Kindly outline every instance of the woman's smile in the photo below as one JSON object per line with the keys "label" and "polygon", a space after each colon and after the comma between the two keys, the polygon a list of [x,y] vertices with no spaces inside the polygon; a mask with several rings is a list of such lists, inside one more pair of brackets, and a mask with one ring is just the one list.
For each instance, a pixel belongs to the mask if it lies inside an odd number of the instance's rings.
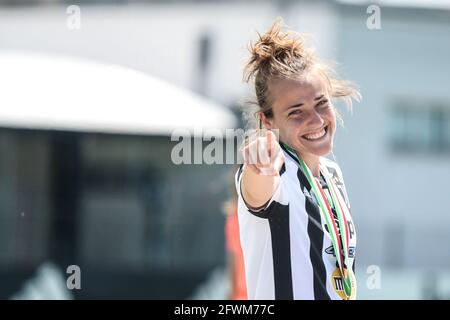
{"label": "woman's smile", "polygon": [[307,140],[310,141],[320,141],[324,139],[327,135],[328,131],[328,126],[325,126],[320,129],[304,135],[302,135],[302,138]]}

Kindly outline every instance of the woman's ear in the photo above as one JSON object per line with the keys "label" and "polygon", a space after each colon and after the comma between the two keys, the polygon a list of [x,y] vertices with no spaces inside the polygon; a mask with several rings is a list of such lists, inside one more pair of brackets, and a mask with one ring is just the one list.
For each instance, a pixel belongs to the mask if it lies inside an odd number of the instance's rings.
{"label": "woman's ear", "polygon": [[265,128],[267,129],[271,129],[273,128],[272,119],[267,117],[266,116],[263,112],[259,112],[258,114],[260,125],[260,126]]}

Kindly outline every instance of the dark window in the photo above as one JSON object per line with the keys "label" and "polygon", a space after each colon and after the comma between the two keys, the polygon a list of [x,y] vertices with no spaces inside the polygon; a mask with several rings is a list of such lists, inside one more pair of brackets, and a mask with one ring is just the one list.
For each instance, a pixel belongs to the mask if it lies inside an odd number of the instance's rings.
{"label": "dark window", "polygon": [[392,150],[396,152],[443,153],[450,153],[450,103],[448,107],[437,105],[421,105],[411,103],[401,102],[395,105],[390,111],[389,116],[389,144]]}

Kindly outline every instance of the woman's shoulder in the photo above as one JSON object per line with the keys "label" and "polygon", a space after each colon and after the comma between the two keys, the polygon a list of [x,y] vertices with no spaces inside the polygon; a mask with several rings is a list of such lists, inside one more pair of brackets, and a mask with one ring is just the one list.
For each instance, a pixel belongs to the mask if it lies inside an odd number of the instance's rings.
{"label": "woman's shoulder", "polygon": [[336,178],[341,181],[343,181],[343,176],[342,171],[338,163],[337,162],[325,157],[321,157],[320,160],[321,164],[325,166],[330,173]]}
{"label": "woman's shoulder", "polygon": [[325,166],[327,170],[332,176],[337,186],[345,200],[348,208],[350,209],[350,202],[347,193],[342,172],[340,167],[337,162],[327,158],[321,156],[320,160],[321,164]]}
{"label": "woman's shoulder", "polygon": [[320,163],[327,166],[334,167],[338,167],[339,169],[339,166],[337,162],[332,160],[327,157],[323,156],[321,156],[320,159]]}

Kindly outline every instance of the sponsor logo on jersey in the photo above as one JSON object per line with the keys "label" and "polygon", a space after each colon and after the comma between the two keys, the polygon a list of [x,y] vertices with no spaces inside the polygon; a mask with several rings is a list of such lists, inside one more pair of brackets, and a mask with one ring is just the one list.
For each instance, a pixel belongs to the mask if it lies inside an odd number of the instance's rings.
{"label": "sponsor logo on jersey", "polygon": [[[353,246],[350,246],[349,249],[349,258],[354,258],[355,256],[355,249],[357,249]],[[332,245],[328,247],[325,250],[326,253],[331,255],[335,256],[335,254],[333,246]]]}

